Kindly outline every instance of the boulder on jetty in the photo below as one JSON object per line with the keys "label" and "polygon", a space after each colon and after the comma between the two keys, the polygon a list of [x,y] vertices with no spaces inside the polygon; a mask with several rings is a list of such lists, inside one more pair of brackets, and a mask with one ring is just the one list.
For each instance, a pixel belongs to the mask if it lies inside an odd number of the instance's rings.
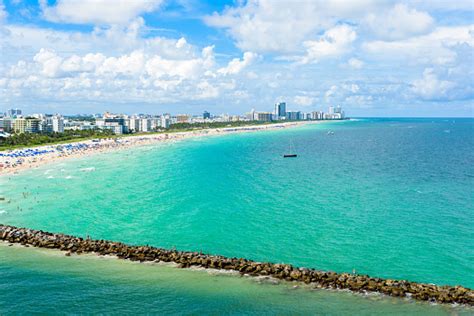
{"label": "boulder on jetty", "polygon": [[286,264],[277,264],[266,262],[256,262],[242,258],[229,258],[221,256],[204,254],[196,252],[186,252],[174,250],[169,250],[147,246],[133,246],[118,242],[102,240],[85,239],[78,237],[4,225],[0,225],[0,239],[7,242],[44,248],[57,249],[65,251],[68,257],[73,253],[79,254],[84,253],[95,253],[101,255],[112,255],[122,259],[143,262],[147,261],[156,262],[174,262],[184,269],[193,266],[216,269],[233,270],[246,275],[271,277],[282,280],[302,282],[314,285],[319,288],[346,289],[357,292],[377,292],[396,297],[409,297],[419,300],[441,303],[454,303],[474,306],[474,290],[460,286],[442,286],[412,282],[404,280],[398,280],[375,278],[365,275],[360,275],[345,273],[339,273],[296,267]]}

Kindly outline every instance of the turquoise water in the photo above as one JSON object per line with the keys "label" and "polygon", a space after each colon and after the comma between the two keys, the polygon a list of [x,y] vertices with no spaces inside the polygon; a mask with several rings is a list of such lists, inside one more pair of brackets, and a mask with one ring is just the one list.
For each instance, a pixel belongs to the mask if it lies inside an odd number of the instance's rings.
{"label": "turquoise water", "polygon": [[[474,287],[474,119],[365,119],[357,121],[327,123],[283,130],[191,139],[174,143],[143,147],[57,163],[0,179],[1,194],[12,202],[0,204],[0,223],[120,241],[249,258],[261,261],[283,262],[320,269],[363,273],[375,276]],[[48,254],[34,255],[30,249],[15,250],[0,246],[7,258],[0,261],[0,276],[7,288],[52,286],[39,295],[35,290],[25,296],[31,302],[61,293],[58,306],[76,296],[74,288],[79,288],[98,300],[87,306],[78,302],[74,306],[90,312],[101,309],[101,300],[107,299],[124,308],[123,312],[146,312],[161,301],[156,296],[166,296],[168,313],[205,311],[208,305],[211,312],[268,312],[272,313],[347,312],[354,306],[360,306],[362,312],[446,312],[446,308],[379,297],[375,300],[340,292],[298,290],[297,295],[281,286],[256,284],[238,277],[219,277],[162,267],[144,267],[109,261],[105,264],[98,259],[89,265],[83,265],[80,258],[64,258]],[[0,310],[12,311],[10,305],[16,300],[1,290]],[[299,155],[297,159],[282,159],[291,141]],[[117,293],[143,304],[128,310]],[[116,280],[113,273],[101,272],[109,265],[125,274]],[[144,274],[153,274],[170,282],[146,282]],[[212,286],[206,292],[197,284],[201,283]]]}

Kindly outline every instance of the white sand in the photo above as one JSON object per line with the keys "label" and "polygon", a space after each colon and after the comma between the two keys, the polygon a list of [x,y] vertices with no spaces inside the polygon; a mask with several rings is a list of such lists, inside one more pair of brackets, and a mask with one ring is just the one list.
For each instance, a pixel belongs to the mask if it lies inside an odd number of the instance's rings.
{"label": "white sand", "polygon": [[[0,151],[0,153],[9,155],[16,154],[25,155],[28,150],[32,150],[48,151],[44,153],[23,157],[0,156],[0,175],[19,172],[19,171],[31,168],[35,168],[41,165],[57,161],[64,159],[88,155],[101,152],[106,152],[134,146],[142,145],[174,140],[211,135],[215,135],[233,133],[249,132],[294,127],[304,124],[321,122],[319,121],[300,121],[298,122],[289,122],[273,124],[207,129],[192,131],[169,133],[155,134],[126,135],[119,138],[81,141],[64,144],[46,145],[42,146],[5,151]],[[69,145],[73,147],[68,149],[63,148]]]}

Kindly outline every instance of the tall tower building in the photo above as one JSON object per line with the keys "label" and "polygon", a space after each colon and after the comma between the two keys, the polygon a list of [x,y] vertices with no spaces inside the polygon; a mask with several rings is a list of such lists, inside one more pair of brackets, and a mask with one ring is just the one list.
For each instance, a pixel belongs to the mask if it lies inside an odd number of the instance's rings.
{"label": "tall tower building", "polygon": [[22,115],[22,111],[20,109],[16,108],[17,109],[10,109],[7,111],[7,115],[8,117],[12,117],[21,116]]}
{"label": "tall tower building", "polygon": [[274,114],[279,118],[285,117],[286,113],[286,103],[284,102],[280,102],[275,104],[275,109]]}

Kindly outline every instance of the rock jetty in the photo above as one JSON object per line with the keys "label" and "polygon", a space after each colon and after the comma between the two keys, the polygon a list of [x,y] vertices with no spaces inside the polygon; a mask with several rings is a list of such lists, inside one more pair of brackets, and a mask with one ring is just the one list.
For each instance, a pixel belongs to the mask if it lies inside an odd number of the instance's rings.
{"label": "rock jetty", "polygon": [[345,289],[357,292],[376,292],[397,297],[409,297],[413,299],[441,303],[456,303],[474,306],[474,290],[459,286],[439,286],[432,284],[425,284],[401,280],[385,279],[346,273],[339,273],[296,267],[286,264],[279,264],[264,262],[257,262],[241,258],[230,258],[222,256],[203,254],[199,252],[188,252],[164,249],[147,246],[133,246],[118,242],[103,240],[86,239],[62,234],[56,234],[43,231],[4,225],[0,225],[0,240],[43,248],[57,249],[66,251],[66,255],[86,253],[95,253],[99,255],[111,255],[123,259],[144,262],[173,262],[179,264],[183,269],[193,266],[206,268],[230,270],[253,276],[267,276],[282,280],[302,282],[313,285],[319,288]]}

